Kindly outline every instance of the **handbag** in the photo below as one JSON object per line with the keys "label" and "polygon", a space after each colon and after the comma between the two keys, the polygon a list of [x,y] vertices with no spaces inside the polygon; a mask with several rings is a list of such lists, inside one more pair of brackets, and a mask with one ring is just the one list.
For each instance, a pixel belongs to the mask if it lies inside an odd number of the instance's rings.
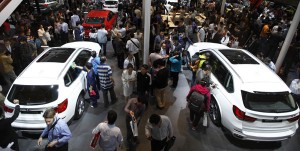
{"label": "handbag", "polygon": [[171,149],[175,142],[176,138],[175,136],[172,136],[166,143],[164,151],[169,151]]}
{"label": "handbag", "polygon": [[95,149],[98,141],[99,141],[99,140],[101,136],[99,131],[98,133],[94,135],[91,141],[90,146],[92,149]]}

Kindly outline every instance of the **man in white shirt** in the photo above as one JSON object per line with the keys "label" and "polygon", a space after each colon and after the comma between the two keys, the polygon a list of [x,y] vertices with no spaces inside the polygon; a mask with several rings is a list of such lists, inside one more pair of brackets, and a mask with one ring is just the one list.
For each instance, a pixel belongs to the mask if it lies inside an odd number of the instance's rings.
{"label": "man in white shirt", "polygon": [[96,126],[96,127],[92,132],[92,134],[96,134],[100,132],[100,137],[99,146],[105,151],[116,151],[117,149],[117,144],[119,144],[120,148],[123,142],[123,137],[121,131],[119,127],[115,126],[115,122],[117,119],[117,114],[115,111],[111,110],[110,110],[107,115],[107,121],[105,122],[103,122]]}
{"label": "man in white shirt", "polygon": [[61,30],[61,40],[62,44],[64,44],[68,42],[69,42],[68,32],[69,30],[68,25],[64,19],[62,19]]}
{"label": "man in white shirt", "polygon": [[103,50],[103,55],[106,56],[106,48],[107,40],[108,32],[105,28],[105,24],[101,24],[101,28],[98,30],[97,35],[97,40],[101,47],[101,50]]}
{"label": "man in white shirt", "polygon": [[126,33],[126,28],[121,24],[119,24],[117,31],[121,34],[121,38],[124,43],[127,41],[125,41]]}
{"label": "man in white shirt", "polygon": [[206,35],[206,31],[207,25],[206,24],[202,26],[198,31],[197,35],[198,39],[198,42],[204,42],[205,40]]}
{"label": "man in white shirt", "polygon": [[173,131],[172,124],[170,120],[167,116],[163,115],[152,114],[146,124],[145,129],[145,134],[147,138],[147,139],[151,140],[151,151],[158,151],[162,150],[165,146],[166,145],[166,141],[172,137],[173,135]]}
{"label": "man in white shirt", "polygon": [[80,21],[80,19],[78,15],[76,14],[76,10],[73,15],[71,17],[71,22],[73,29],[76,27],[76,23]]}
{"label": "man in white shirt", "polygon": [[226,32],[222,35],[224,35],[221,40],[220,43],[227,46],[230,40],[230,37],[228,32]]}
{"label": "man in white shirt", "polygon": [[130,35],[131,39],[127,41],[126,45],[126,49],[127,48],[129,52],[128,53],[132,54],[135,58],[135,62],[136,64],[135,63],[136,68],[139,68],[139,61],[140,63],[139,56],[139,52],[141,49],[140,43],[135,37],[134,39],[134,35],[132,32]]}

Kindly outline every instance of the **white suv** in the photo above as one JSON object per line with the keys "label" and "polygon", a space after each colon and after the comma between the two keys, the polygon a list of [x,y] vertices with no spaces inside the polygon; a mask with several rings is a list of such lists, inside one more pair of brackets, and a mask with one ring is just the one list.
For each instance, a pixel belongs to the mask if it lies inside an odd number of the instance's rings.
{"label": "white suv", "polygon": [[51,48],[47,49],[43,52],[20,74],[11,87],[4,102],[4,110],[7,117],[11,116],[14,109],[13,99],[19,99],[20,101],[21,108],[19,117],[11,125],[18,130],[29,132],[39,132],[45,128],[46,126],[43,116],[44,111],[49,108],[54,108],[58,114],[59,117],[69,123],[73,119],[79,119],[83,114],[85,110],[85,103],[84,96],[86,89],[86,72],[70,67],[74,61],[77,65],[84,66],[91,57],[91,50],[99,51],[100,47],[99,44],[91,42],[74,42],[61,47]]}
{"label": "white suv", "polygon": [[118,7],[119,1],[117,0],[105,0],[103,4],[103,9],[106,10],[110,10],[115,13],[118,12]]}
{"label": "white suv", "polygon": [[212,67],[212,74],[211,78],[213,82],[217,84],[217,87],[211,90],[212,96],[209,115],[213,123],[218,126],[222,126],[228,130],[232,135],[240,139],[260,141],[278,141],[290,138],[294,135],[298,127],[299,109],[291,94],[291,92],[287,85],[270,69],[262,62],[246,50],[241,49],[221,48],[214,46],[210,49],[202,49],[201,45],[212,44],[210,43],[201,43],[196,46],[190,46],[188,50],[190,53],[197,51],[200,53],[195,53],[194,58],[204,53],[210,53],[210,57],[209,61]]}

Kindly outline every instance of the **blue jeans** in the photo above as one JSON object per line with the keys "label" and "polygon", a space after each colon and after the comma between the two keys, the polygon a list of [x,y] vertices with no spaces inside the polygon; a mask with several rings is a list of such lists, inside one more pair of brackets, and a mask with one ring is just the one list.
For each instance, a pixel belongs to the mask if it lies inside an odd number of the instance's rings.
{"label": "blue jeans", "polygon": [[[106,56],[106,43],[99,43],[101,47],[101,51],[100,52],[103,52],[103,55]],[[102,51],[102,50],[103,50],[104,51]]]}

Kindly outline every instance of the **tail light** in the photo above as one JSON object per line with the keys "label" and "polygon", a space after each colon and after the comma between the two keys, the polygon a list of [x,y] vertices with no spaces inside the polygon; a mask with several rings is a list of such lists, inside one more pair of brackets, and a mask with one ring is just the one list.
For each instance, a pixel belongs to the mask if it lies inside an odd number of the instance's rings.
{"label": "tail light", "polygon": [[287,119],[287,121],[292,122],[296,121],[300,118],[300,114],[296,116],[291,118]]}
{"label": "tail light", "polygon": [[65,111],[67,109],[68,103],[68,99],[65,99],[62,103],[58,104],[58,105],[55,109],[55,110],[57,113],[61,113]]}
{"label": "tail light", "polygon": [[12,109],[8,107],[7,107],[5,104],[3,108],[5,112],[12,113],[14,109]]}
{"label": "tail light", "polygon": [[48,4],[43,4],[44,7],[48,7]]}
{"label": "tail light", "polygon": [[245,112],[241,111],[239,108],[234,105],[233,108],[233,112],[236,117],[241,120],[246,121],[253,122],[257,119],[246,115],[245,116]]}

